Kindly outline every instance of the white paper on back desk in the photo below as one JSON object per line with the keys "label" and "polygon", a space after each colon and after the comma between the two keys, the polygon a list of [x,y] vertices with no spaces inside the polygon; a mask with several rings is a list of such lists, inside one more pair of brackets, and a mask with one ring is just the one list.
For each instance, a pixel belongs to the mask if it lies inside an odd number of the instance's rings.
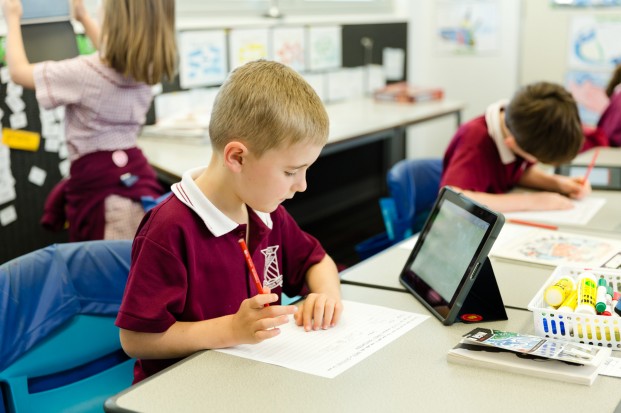
{"label": "white paper on back desk", "polygon": [[335,327],[325,330],[305,332],[303,328],[296,325],[292,317],[287,325],[280,326],[281,334],[257,344],[240,345],[230,348],[215,350],[221,352],[276,365],[307,373],[329,378],[333,378],[404,334],[426,320],[429,316],[373,305],[343,300],[344,310],[340,321]]}
{"label": "white paper on back desk", "polygon": [[598,198],[588,197],[581,200],[571,200],[575,208],[564,210],[514,212],[504,214],[507,219],[518,219],[527,221],[542,222],[547,222],[556,224],[587,225],[594,215],[603,207],[606,202],[606,198]]}

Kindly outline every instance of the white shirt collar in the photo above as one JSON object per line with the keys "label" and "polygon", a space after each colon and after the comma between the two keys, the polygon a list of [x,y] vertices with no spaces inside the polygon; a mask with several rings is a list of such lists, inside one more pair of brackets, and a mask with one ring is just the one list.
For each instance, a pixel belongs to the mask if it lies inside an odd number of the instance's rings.
{"label": "white shirt collar", "polygon": [[[176,197],[183,203],[199,215],[211,233],[218,237],[227,233],[237,228],[239,224],[228,217],[216,207],[209,200],[198,187],[194,181],[207,167],[199,167],[187,171],[183,174],[181,182],[173,184],[171,188]],[[258,211],[248,208],[248,210],[254,212],[268,228],[272,228],[271,214]]]}
{"label": "white shirt collar", "polygon": [[503,164],[509,164],[516,161],[516,157],[514,153],[506,144],[504,135],[502,131],[500,111],[508,104],[508,101],[503,99],[489,105],[486,109],[485,118],[489,134],[493,140],[496,146]]}

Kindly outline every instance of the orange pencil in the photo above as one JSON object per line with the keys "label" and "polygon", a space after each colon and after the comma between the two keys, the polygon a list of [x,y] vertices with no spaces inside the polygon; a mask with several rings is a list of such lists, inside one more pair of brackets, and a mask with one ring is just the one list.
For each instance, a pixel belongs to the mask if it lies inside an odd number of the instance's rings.
{"label": "orange pencil", "polygon": [[599,153],[599,148],[596,148],[595,150],[591,161],[584,176],[582,185],[585,185],[588,180],[588,178],[594,166]]}
{"label": "orange pencil", "polygon": [[553,225],[540,223],[536,222],[528,221],[517,219],[507,219],[507,222],[515,224],[531,226],[541,228],[552,230],[558,230],[558,227]]}
{"label": "orange pencil", "polygon": [[[264,294],[263,288],[251,257],[249,251],[248,247],[243,239],[239,239],[238,241],[244,255],[249,271],[255,283],[256,288],[259,294]],[[270,306],[267,302],[264,306]]]}

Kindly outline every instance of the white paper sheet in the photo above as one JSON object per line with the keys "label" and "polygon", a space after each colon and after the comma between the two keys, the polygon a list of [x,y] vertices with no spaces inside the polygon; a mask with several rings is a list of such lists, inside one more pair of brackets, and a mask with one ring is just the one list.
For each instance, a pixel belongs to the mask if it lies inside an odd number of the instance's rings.
{"label": "white paper sheet", "polygon": [[621,378],[621,358],[615,357],[610,357],[603,362],[601,368],[600,366],[599,375],[602,375]]}
{"label": "white paper sheet", "polygon": [[305,332],[303,328],[296,326],[292,317],[289,323],[280,327],[281,335],[258,344],[237,346],[232,348],[216,350],[225,353],[277,365],[299,371],[328,378],[332,378],[348,369],[426,320],[430,316],[350,301],[343,301],[344,311],[338,325],[327,330]]}
{"label": "white paper sheet", "polygon": [[607,200],[603,198],[597,198],[589,197],[579,201],[573,200],[574,208],[567,210],[539,211],[518,212],[508,213],[504,214],[507,219],[516,219],[539,222],[546,222],[560,224],[587,225],[591,219],[603,206]]}

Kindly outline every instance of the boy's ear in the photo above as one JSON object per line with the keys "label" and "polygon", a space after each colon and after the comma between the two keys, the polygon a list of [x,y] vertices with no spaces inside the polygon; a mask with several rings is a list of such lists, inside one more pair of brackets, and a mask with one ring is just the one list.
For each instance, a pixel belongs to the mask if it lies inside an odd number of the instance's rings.
{"label": "boy's ear", "polygon": [[239,172],[247,157],[249,153],[248,148],[242,143],[238,141],[230,141],[224,148],[223,152],[224,162],[226,166],[230,169],[235,172]]}

